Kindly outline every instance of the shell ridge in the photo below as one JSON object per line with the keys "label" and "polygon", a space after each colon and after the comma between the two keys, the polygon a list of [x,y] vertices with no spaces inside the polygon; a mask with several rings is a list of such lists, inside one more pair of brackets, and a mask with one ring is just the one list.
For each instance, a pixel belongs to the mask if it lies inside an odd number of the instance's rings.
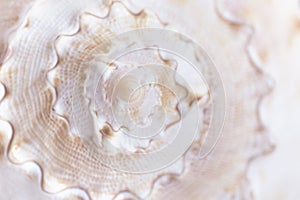
{"label": "shell ridge", "polygon": [[[249,157],[247,163],[243,176],[243,180],[240,181],[244,183],[242,183],[239,188],[242,191],[235,191],[238,193],[242,192],[243,198],[249,199],[247,198],[253,199],[254,195],[251,187],[251,183],[248,177],[248,173],[252,163],[257,159],[272,153],[276,149],[276,144],[272,140],[272,133],[268,129],[267,125],[262,121],[261,114],[263,105],[263,101],[271,94],[275,87],[274,83],[274,79],[265,71],[263,65],[256,57],[252,44],[255,33],[255,27],[244,19],[236,18],[234,14],[228,9],[224,8],[228,13],[226,14],[221,11],[220,5],[223,0],[214,0],[215,4],[215,10],[220,19],[224,20],[224,22],[241,29],[246,27],[248,30],[247,35],[247,39],[244,45],[245,52],[251,65],[256,72],[256,74],[262,76],[260,81],[263,85],[263,88],[259,96],[256,101],[256,118],[258,122],[259,133],[253,133],[253,140],[257,139],[255,136],[255,134],[267,141],[264,145],[260,150]],[[252,141],[254,147],[252,148],[257,149],[260,144],[255,144],[255,141]],[[251,189],[246,190],[246,195],[241,188],[246,187]],[[241,198],[240,196],[237,198]]]}

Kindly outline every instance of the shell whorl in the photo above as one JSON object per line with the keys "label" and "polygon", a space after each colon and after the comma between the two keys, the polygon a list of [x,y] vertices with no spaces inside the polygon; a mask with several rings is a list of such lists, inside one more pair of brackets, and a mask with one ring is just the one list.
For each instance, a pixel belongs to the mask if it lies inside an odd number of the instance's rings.
{"label": "shell whorl", "polygon": [[[72,2],[48,0],[35,3],[26,16],[23,23],[11,37],[9,44],[10,53],[6,57],[0,69],[0,79],[3,84],[3,99],[0,105],[0,118],[10,123],[13,130],[13,135],[7,148],[8,158],[12,163],[18,164],[30,162],[36,163],[42,173],[41,185],[44,190],[51,193],[58,193],[68,189],[77,188],[86,193],[87,198],[96,199],[129,198],[174,199],[179,197],[213,199],[231,196],[240,197],[249,196],[250,192],[245,189],[247,181],[244,177],[250,160],[264,151],[269,142],[257,147],[254,142],[263,138],[267,138],[258,115],[259,101],[268,90],[265,74],[252,65],[244,49],[248,39],[248,34],[241,33],[224,23],[216,10],[214,2],[194,2],[180,7],[173,5],[174,11],[170,11],[168,0],[159,3],[122,1],[118,2],[88,0],[87,2],[77,1]],[[192,18],[186,21],[175,15],[176,11]],[[199,12],[189,12],[194,6]],[[148,130],[145,125],[154,124]],[[177,141],[181,141],[181,146],[175,145]],[[194,41],[185,35],[192,37]]]}

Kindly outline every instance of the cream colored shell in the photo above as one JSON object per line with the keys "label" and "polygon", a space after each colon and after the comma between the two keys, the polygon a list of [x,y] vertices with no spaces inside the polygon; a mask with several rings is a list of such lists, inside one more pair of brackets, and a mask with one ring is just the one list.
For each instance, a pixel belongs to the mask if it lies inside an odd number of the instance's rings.
{"label": "cream colored shell", "polygon": [[[0,71],[0,79],[3,84],[3,99],[0,104],[0,115],[5,124],[6,122],[12,130],[10,135],[8,130],[0,133],[4,139],[1,144],[4,162],[13,163],[12,166],[20,164],[30,164],[29,167],[31,176],[40,176],[40,187],[46,193],[51,193],[44,198],[86,199],[250,199],[253,196],[249,188],[246,173],[252,159],[264,154],[272,149],[265,127],[260,120],[260,102],[271,88],[266,75],[245,50],[251,37],[251,30],[249,27],[242,27],[240,22],[230,18],[231,16],[224,11],[222,1],[121,1],[122,2],[88,0],[88,1],[63,1],[47,0],[35,1],[29,11],[17,23],[9,24],[1,36],[4,42],[3,45],[9,45],[8,49],[0,52],[3,57]],[[104,164],[117,161],[125,166],[135,163],[131,160],[138,152],[156,151],[175,137],[167,132],[158,140],[139,140],[120,135],[119,131],[113,128],[118,127],[118,122],[114,121],[112,110],[109,109],[121,106],[116,114],[122,119],[121,124],[129,125],[131,121],[146,123],[143,112],[150,112],[143,106],[148,98],[158,99],[158,105],[167,110],[168,123],[177,122],[176,95],[185,95],[186,86],[178,83],[168,69],[175,71],[176,61],[166,56],[159,49],[145,50],[140,55],[129,54],[111,67],[105,57],[113,48],[122,48],[111,43],[109,39],[130,30],[153,28],[173,30],[193,38],[206,52],[214,62],[222,80],[226,98],[224,107],[226,114],[220,138],[212,150],[199,159],[199,152],[205,144],[202,138],[210,139],[209,130],[212,109],[210,104],[210,94],[213,88],[207,88],[205,81],[195,78],[198,90],[195,92],[188,91],[191,96],[188,96],[184,105],[196,105],[199,109],[201,125],[193,144],[178,160],[165,168],[145,173],[138,174],[115,170]],[[152,63],[164,66],[162,69],[153,67],[147,74],[153,74],[154,79],[173,88],[174,93],[158,85],[144,87],[131,95],[126,90],[131,82],[134,85],[143,83],[144,80],[134,73],[141,74],[141,71],[134,72],[130,78],[132,65]],[[118,102],[112,102],[105,100],[112,90],[110,88],[117,85],[121,91],[116,91]],[[122,108],[122,99],[133,103],[129,114]],[[120,86],[115,80],[120,80],[124,73],[129,73],[129,79],[124,79]],[[112,151],[107,144],[113,144],[119,148],[119,152]],[[202,54],[197,51],[194,60],[201,59]],[[153,91],[153,97],[145,96],[149,91]],[[218,78],[214,73],[210,77],[213,80]],[[9,40],[2,35],[10,34]],[[230,20],[231,25],[223,20]],[[123,151],[128,151],[129,154],[123,154]],[[126,117],[133,117],[128,121]],[[126,127],[130,130],[135,127]],[[145,109],[136,110],[137,107]]]}

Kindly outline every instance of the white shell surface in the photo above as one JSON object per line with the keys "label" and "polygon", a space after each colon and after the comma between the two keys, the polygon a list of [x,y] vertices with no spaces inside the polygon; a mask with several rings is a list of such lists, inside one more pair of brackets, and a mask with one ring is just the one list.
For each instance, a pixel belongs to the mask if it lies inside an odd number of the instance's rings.
{"label": "white shell surface", "polygon": [[[4,31],[0,33],[2,64],[0,72],[1,90],[0,116],[5,128],[1,129],[1,173],[14,174],[10,180],[6,180],[0,184],[16,182],[25,192],[27,199],[183,199],[246,199],[270,197],[269,193],[257,192],[256,184],[261,183],[255,172],[268,169],[260,165],[253,169],[254,178],[249,178],[248,170],[254,159],[273,150],[265,120],[272,131],[282,130],[285,126],[278,122],[277,114],[288,113],[278,109],[289,85],[283,86],[269,98],[270,105],[262,107],[262,101],[271,90],[273,84],[264,67],[279,81],[285,81],[283,74],[289,76],[288,70],[281,70],[278,63],[289,63],[292,67],[297,64],[296,53],[280,54],[288,51],[296,52],[295,38],[290,46],[285,46],[289,40],[273,45],[266,36],[267,30],[261,20],[265,6],[252,3],[241,3],[233,0],[219,1],[123,1],[119,2],[101,1],[68,1],[40,0],[26,6],[17,3],[21,18],[15,21],[0,24]],[[152,37],[135,45],[146,45],[146,49],[128,54],[111,64],[110,55],[120,49],[136,47],[128,44],[132,36],[118,37],[127,31],[141,30],[146,28],[167,29],[186,35],[194,40],[207,54],[197,50],[190,59],[207,69],[203,80],[190,70],[183,60],[158,48],[148,49],[147,44],[158,38]],[[161,149],[176,139],[172,133],[181,128],[189,133],[191,129],[196,130],[195,140],[191,147],[177,158],[160,167],[169,157],[143,157]],[[157,140],[128,137],[140,125],[148,125],[151,113],[160,109],[155,119],[166,116],[166,128]],[[210,70],[214,65],[217,69],[225,91],[225,105],[216,108],[210,94],[219,94],[214,84],[219,77]],[[223,107],[226,113],[220,137],[209,132],[213,117],[221,115]],[[195,48],[189,40],[179,37],[171,43],[187,55]],[[158,130],[137,131],[132,135],[145,138]],[[16,193],[2,193],[3,198],[23,199]],[[275,21],[270,29],[271,36],[279,40]],[[146,38],[147,32],[139,31],[133,38]],[[166,39],[152,45],[159,47],[169,43]],[[191,128],[198,117],[200,122],[199,129]],[[263,9],[254,13],[245,11],[253,7]],[[178,98],[182,104],[182,114],[178,108]],[[281,5],[274,3],[272,13]],[[182,81],[174,76],[174,72],[180,74]],[[176,127],[178,115],[182,125]],[[110,101],[108,97],[114,97],[118,101]],[[198,109],[196,115],[189,111]],[[110,88],[117,88],[116,95]],[[120,124],[126,125],[127,133]],[[117,115],[121,120],[114,121]],[[119,40],[112,40],[116,35]],[[208,54],[213,63],[208,61]]]}

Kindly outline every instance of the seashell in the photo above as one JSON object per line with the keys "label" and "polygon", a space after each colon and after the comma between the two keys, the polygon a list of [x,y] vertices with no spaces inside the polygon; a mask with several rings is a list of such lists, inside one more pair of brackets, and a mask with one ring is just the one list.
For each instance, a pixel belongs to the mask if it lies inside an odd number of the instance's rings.
{"label": "seashell", "polygon": [[[133,1],[126,0],[118,2],[106,1],[67,1],[44,0],[33,2],[29,11],[20,6],[25,13],[18,22],[7,25],[1,35],[10,35],[9,39],[0,39],[8,44],[8,51],[1,51],[3,61],[0,72],[2,87],[0,110],[1,118],[8,128],[1,130],[1,165],[6,166],[12,174],[19,167],[32,178],[33,193],[44,199],[198,199],[250,199],[252,194],[247,177],[247,171],[252,160],[271,151],[273,146],[269,139],[268,132],[260,117],[260,102],[271,89],[268,78],[263,70],[255,64],[245,49],[251,34],[249,29],[232,27],[220,1]],[[15,180],[24,186],[24,180],[17,175]]]}

